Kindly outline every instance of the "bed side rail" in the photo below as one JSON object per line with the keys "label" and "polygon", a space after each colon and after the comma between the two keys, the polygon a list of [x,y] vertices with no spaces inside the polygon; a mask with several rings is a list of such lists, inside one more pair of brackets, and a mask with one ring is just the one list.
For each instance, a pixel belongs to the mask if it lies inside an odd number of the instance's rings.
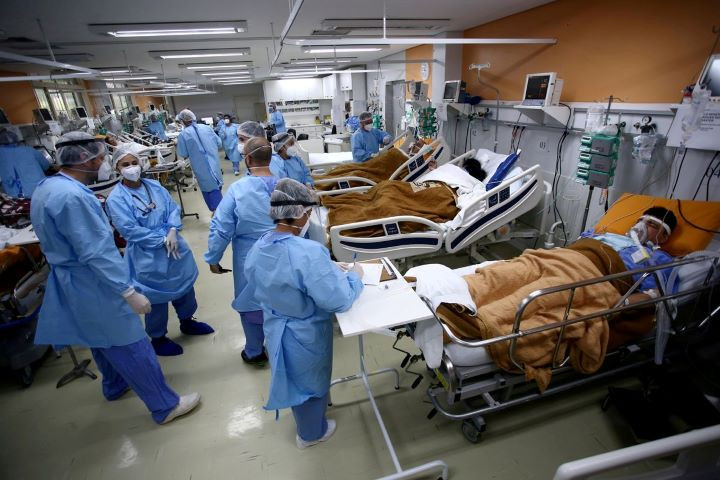
{"label": "bed side rail", "polygon": [[[662,304],[670,312],[669,301],[686,296],[703,293],[715,287],[709,274],[702,286],[673,293],[666,292],[660,271],[669,268],[676,268],[683,265],[713,260],[713,268],[717,269],[720,264],[720,254],[694,257],[690,259],[682,259],[666,264],[637,269],[543,289],[532,292],[520,302],[516,313],[512,333],[484,340],[471,341],[461,339],[454,334],[449,327],[436,316],[444,331],[453,342],[468,347],[481,347],[505,341],[510,341],[509,356],[514,365],[523,371],[523,366],[515,357],[517,342],[520,338],[554,329],[560,329],[555,349],[557,355],[564,331],[569,325],[647,306]],[[611,308],[569,319],[575,292],[578,288],[633,276],[641,275],[618,301],[616,305]],[[570,291],[569,301],[561,321],[525,330],[520,329],[524,312],[531,303],[541,297],[564,291]],[[624,306],[624,300],[634,293],[639,293],[642,282],[651,275],[655,278],[660,292],[659,297],[632,303]],[[564,366],[569,360],[568,355],[560,362],[556,362],[555,355],[553,359],[553,368]],[[720,308],[720,306],[707,315],[699,324],[704,325]]]}
{"label": "bed side rail", "polygon": [[413,172],[420,166],[424,164],[424,155],[432,152],[440,144],[437,140],[431,144],[422,146],[417,153],[411,156],[404,162],[389,176],[389,180],[395,180],[402,179],[403,176],[406,176]]}
{"label": "bed side rail", "polygon": [[[483,215],[471,224],[449,232],[446,238],[446,250],[450,253],[454,253],[464,248],[508,222],[529,211],[536,206],[545,193],[542,172],[539,165],[535,165],[514,176],[507,178],[491,190],[487,191],[466,207],[466,211],[484,211]],[[524,179],[523,183],[517,191],[511,194],[510,189],[512,184]]]}
{"label": "bed side rail", "polygon": [[[355,256],[360,260],[370,259],[385,256],[392,258],[402,258],[424,253],[430,253],[438,250],[442,247],[445,229],[441,225],[421,217],[411,216],[395,216],[335,226],[330,227],[330,240],[333,252],[337,259],[341,261],[352,261]],[[384,235],[371,237],[354,237],[340,234],[346,231],[366,227],[379,227],[383,229]],[[418,223],[423,225],[423,231],[410,233],[400,233],[400,222],[407,223]]]}
{"label": "bed side rail", "polygon": [[[362,177],[354,176],[348,176],[344,177],[338,177],[330,179],[315,180],[315,185],[326,185],[337,184],[338,189],[327,191],[317,191],[318,196],[330,196],[356,192],[364,192],[376,185],[376,182]],[[350,187],[350,181],[361,183],[362,185],[355,187]]]}

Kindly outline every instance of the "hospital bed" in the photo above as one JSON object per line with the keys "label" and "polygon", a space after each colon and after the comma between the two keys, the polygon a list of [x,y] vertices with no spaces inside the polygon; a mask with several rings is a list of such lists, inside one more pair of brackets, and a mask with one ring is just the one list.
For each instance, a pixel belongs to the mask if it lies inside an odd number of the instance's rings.
{"label": "hospital bed", "polygon": [[[433,321],[438,323],[450,342],[443,345],[440,365],[432,370],[437,381],[426,390],[433,407],[427,418],[440,413],[449,419],[462,421],[462,433],[470,442],[477,443],[486,427],[485,416],[492,413],[564,392],[580,386],[662,361],[675,353],[679,338],[703,331],[720,311],[717,296],[717,288],[720,284],[720,254],[713,252],[702,252],[662,265],[643,268],[534,291],[518,304],[512,331],[500,337],[478,340],[461,339],[436,315]],[[653,331],[647,335],[606,353],[602,367],[591,375],[582,375],[573,371],[569,364],[569,352],[561,361],[556,357],[564,331],[569,325],[612,315],[644,306],[656,308],[657,323]],[[502,370],[494,363],[486,348],[495,343],[510,342],[509,356],[514,365],[522,372],[524,367],[516,358],[517,342],[524,337],[539,335],[553,329],[559,329],[552,368],[552,381],[544,392],[540,393],[535,384],[526,380],[524,373],[513,373]],[[632,279],[632,275],[642,275],[612,308],[573,318],[570,313],[572,301],[577,291],[584,287],[623,278]],[[524,330],[522,320],[544,296],[567,293],[569,299],[562,321]],[[641,291],[640,285],[647,276],[653,276],[660,288],[660,297],[625,306],[623,301],[632,294]],[[411,365],[424,359],[424,354],[411,355],[395,346],[403,336],[417,337],[417,325],[411,325],[398,333],[394,348],[406,355],[400,366],[419,377],[412,387],[418,386],[422,375],[409,369]],[[658,272],[665,268],[692,270],[701,274],[688,275],[673,295]],[[470,274],[488,264],[481,264],[457,269],[456,273],[461,276]],[[435,348],[426,339],[418,341],[421,352]],[[424,298],[429,308],[434,311],[431,300]],[[673,342],[667,342],[670,335],[674,337]]]}
{"label": "hospital bed", "polygon": [[[441,165],[447,163],[450,159],[450,150],[444,140],[440,138],[427,145],[425,145],[416,153],[410,156],[404,153],[408,158],[385,180],[395,180],[411,182],[416,180],[429,170],[431,162]],[[319,195],[339,195],[345,193],[357,192],[367,190],[377,183],[372,180],[357,176],[341,176],[331,178],[314,180],[316,185],[331,185],[336,184],[336,188],[332,190],[318,192]],[[351,182],[355,184],[359,183],[361,185],[351,186]]]}
{"label": "hospital bed", "polygon": [[[450,226],[453,222],[440,224],[418,216],[399,216],[374,219],[347,224],[330,226],[328,243],[327,227],[328,223],[327,210],[323,207],[315,208],[311,216],[310,238],[329,245],[336,259],[340,261],[362,260],[380,257],[400,259],[422,255],[452,254],[467,248],[482,239],[490,243],[512,239],[515,231],[496,238],[488,238],[500,227],[512,223],[522,215],[534,209],[543,198],[546,205],[549,201],[551,187],[548,182],[544,182],[539,164],[525,169],[516,167],[505,180],[490,190],[473,190],[470,201],[465,202],[456,219],[463,218],[455,229]],[[379,236],[365,237],[349,236],[345,232],[365,227],[380,226],[384,233]],[[545,223],[546,208],[542,208],[541,229],[517,230],[518,236],[527,237],[539,236]],[[410,233],[401,233],[400,222],[406,223],[411,222],[422,224],[423,230]],[[476,151],[472,150],[448,162],[461,167],[463,161],[474,156]],[[371,186],[348,189],[352,191],[366,191]],[[333,191],[318,194],[338,194]],[[488,172],[489,179],[495,172]]]}

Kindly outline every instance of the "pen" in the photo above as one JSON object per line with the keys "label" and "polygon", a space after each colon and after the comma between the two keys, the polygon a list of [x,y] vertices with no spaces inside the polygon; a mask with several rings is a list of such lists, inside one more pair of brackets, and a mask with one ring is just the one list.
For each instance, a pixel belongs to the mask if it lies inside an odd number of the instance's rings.
{"label": "pen", "polygon": [[350,269],[354,268],[356,261],[357,256],[357,252],[356,251],[353,255],[353,260],[349,267],[349,269]]}

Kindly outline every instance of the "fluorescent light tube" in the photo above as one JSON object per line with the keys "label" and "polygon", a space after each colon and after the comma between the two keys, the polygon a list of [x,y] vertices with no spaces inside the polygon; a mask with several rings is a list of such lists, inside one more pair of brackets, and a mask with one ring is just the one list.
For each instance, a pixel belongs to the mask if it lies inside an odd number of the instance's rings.
{"label": "fluorescent light tube", "polygon": [[154,80],[158,78],[157,76],[139,76],[137,77],[121,77],[105,78],[101,78],[101,80],[110,81],[131,81],[150,80]]}
{"label": "fluorescent light tube", "polygon": [[199,66],[185,66],[186,69],[191,70],[204,70],[225,69],[229,68],[232,69],[247,69],[252,68],[248,65],[240,64],[239,65],[227,64],[223,65]]}
{"label": "fluorescent light tube", "polygon": [[302,51],[306,53],[318,53],[349,52],[373,52],[382,50],[382,47],[335,47],[337,48],[329,47],[308,47]]}
{"label": "fluorescent light tube", "polygon": [[208,28],[186,29],[149,30],[128,30],[126,31],[106,32],[110,35],[117,38],[144,37],[167,36],[196,35],[234,34],[244,31],[244,29],[238,29],[230,27],[225,28]]}
{"label": "fluorescent light tube", "polygon": [[230,71],[226,72],[219,72],[203,73],[200,75],[205,76],[211,76],[209,77],[215,76],[238,75],[250,75],[250,73],[246,71]]}

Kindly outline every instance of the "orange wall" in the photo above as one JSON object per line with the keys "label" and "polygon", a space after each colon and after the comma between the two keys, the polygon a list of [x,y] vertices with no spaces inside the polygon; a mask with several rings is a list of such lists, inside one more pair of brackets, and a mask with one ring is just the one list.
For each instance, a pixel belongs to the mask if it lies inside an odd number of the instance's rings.
{"label": "orange wall", "polygon": [[481,78],[499,88],[502,100],[521,100],[526,74],[554,71],[564,80],[562,101],[589,101],[600,100],[612,94],[626,102],[641,103],[670,103],[680,101],[682,87],[696,81],[715,39],[712,28],[720,23],[720,0],[582,0],[560,0],[464,31],[465,37],[553,37],[559,39],[556,45],[466,45],[463,49],[463,76],[469,92],[489,98],[495,98],[494,92],[478,86],[476,71],[468,72],[468,64],[491,62],[491,69],[481,71]]}
{"label": "orange wall", "polygon": [[161,103],[164,103],[163,97],[158,97],[140,96],[132,95],[132,100],[133,104],[139,106],[141,111],[145,112],[149,110],[149,105],[152,103],[157,109]]}
{"label": "orange wall", "polygon": [[[35,95],[30,82],[25,81],[19,82],[0,83],[0,106],[5,112],[11,122],[16,124],[31,123],[33,122],[32,110],[39,108]],[[6,76],[25,75],[24,73],[2,72],[0,76]]]}
{"label": "orange wall", "polygon": [[[421,45],[409,49],[405,51],[406,60],[427,60],[429,65],[429,75],[427,80],[422,80],[420,72],[421,63],[407,63],[405,69],[405,81],[422,81],[428,84],[428,95],[431,96],[432,88],[433,45]],[[406,91],[406,96],[408,95]]]}

